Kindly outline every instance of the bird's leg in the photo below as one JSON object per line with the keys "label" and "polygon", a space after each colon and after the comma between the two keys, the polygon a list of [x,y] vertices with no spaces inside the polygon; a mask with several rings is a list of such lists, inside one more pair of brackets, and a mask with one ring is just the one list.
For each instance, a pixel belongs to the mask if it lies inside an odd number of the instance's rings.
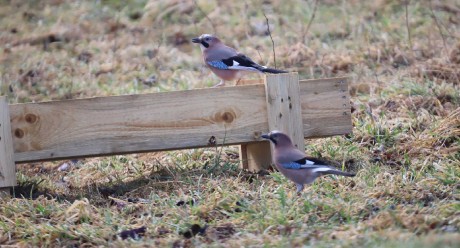
{"label": "bird's leg", "polygon": [[299,193],[304,189],[304,185],[302,184],[296,184],[297,188],[297,192],[295,193]]}
{"label": "bird's leg", "polygon": [[237,86],[237,84],[238,86],[241,80],[241,78],[239,78],[236,83],[235,85]]}
{"label": "bird's leg", "polygon": [[221,87],[219,86],[224,86],[225,85],[225,81],[223,80],[220,81],[220,82],[213,86],[212,87],[212,88]]}

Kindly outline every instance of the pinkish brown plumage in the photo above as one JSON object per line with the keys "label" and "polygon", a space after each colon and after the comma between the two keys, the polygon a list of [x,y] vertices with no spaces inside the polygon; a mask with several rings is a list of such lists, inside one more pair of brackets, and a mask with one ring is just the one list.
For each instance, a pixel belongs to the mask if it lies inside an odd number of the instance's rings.
{"label": "pinkish brown plumage", "polygon": [[296,184],[298,193],[303,190],[305,184],[311,184],[318,176],[329,174],[340,175],[350,177],[356,176],[355,174],[341,171],[326,165],[317,159],[308,156],[303,152],[297,149],[293,144],[289,136],[279,131],[273,131],[268,134],[262,135],[262,138],[270,140],[274,146],[273,158],[275,165],[280,172]]}
{"label": "pinkish brown plumage", "polygon": [[199,43],[203,54],[203,58],[206,65],[216,75],[222,80],[213,87],[225,85],[225,81],[239,80],[244,74],[249,72],[270,73],[286,73],[287,71],[274,69],[259,65],[243,54],[239,53],[234,49],[222,43],[220,39],[215,36],[208,34],[204,34],[200,36],[192,39],[192,42]]}

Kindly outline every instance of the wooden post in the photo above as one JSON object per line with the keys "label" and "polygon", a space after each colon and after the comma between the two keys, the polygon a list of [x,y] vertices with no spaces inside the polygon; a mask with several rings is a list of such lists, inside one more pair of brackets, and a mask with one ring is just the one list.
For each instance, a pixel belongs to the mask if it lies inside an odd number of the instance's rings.
{"label": "wooden post", "polygon": [[302,117],[299,81],[298,73],[290,73],[288,74],[276,74],[267,76],[265,80],[267,104],[268,123],[270,131],[276,130],[284,132],[290,136],[295,146],[304,151],[304,139]]}
{"label": "wooden post", "polygon": [[268,168],[272,161],[270,148],[270,144],[267,142],[259,142],[255,143],[251,143],[245,144],[240,145],[239,149],[240,157],[240,164],[241,168],[256,172],[262,170],[260,169]]}
{"label": "wooden post", "polygon": [[0,197],[5,194],[9,194],[9,187],[16,186],[16,169],[15,165],[14,156],[12,136],[10,124],[10,119],[8,103],[6,97],[0,95]]}
{"label": "wooden post", "polygon": [[[304,140],[299,83],[299,78],[297,73],[290,73],[288,74],[271,74],[266,76],[265,80],[265,84],[267,107],[267,114],[269,131],[276,130],[282,131],[286,133],[290,136],[297,147],[302,150],[304,149]],[[258,171],[267,167],[272,163],[271,154],[271,148],[269,142],[259,142],[241,145],[240,150],[241,164],[242,168],[252,171]]]}

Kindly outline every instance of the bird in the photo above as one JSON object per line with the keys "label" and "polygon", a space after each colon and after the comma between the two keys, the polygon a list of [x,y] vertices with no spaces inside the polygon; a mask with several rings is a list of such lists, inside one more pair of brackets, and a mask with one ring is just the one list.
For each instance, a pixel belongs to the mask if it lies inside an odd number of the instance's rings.
{"label": "bird", "polygon": [[296,148],[288,135],[279,131],[275,130],[261,136],[262,138],[268,140],[274,144],[273,160],[276,167],[282,174],[295,183],[297,187],[297,193],[300,193],[304,189],[304,185],[312,183],[319,176],[330,174],[338,175],[350,177],[355,177],[354,173],[345,172],[334,168],[315,158],[307,156],[304,152]]}
{"label": "bird", "polygon": [[217,76],[221,79],[219,83],[212,87],[224,86],[226,81],[240,80],[243,75],[247,72],[270,73],[276,74],[283,73],[287,73],[287,71],[270,68],[258,64],[250,58],[231,47],[225,45],[219,38],[214,35],[208,34],[203,34],[200,36],[192,39],[192,43],[199,43],[202,51],[204,61],[207,67]]}

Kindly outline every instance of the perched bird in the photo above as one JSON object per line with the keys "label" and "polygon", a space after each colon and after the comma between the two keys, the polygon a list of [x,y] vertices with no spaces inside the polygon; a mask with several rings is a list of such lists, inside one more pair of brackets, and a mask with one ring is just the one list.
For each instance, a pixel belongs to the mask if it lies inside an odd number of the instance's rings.
{"label": "perched bird", "polygon": [[218,76],[222,80],[213,87],[225,85],[225,81],[239,80],[245,72],[271,73],[275,74],[282,73],[287,73],[287,71],[270,68],[258,64],[245,55],[237,51],[233,48],[229,47],[222,43],[220,39],[215,36],[208,34],[202,34],[201,36],[192,39],[192,43],[199,43],[203,54],[203,58],[206,66],[210,68],[212,72]]}
{"label": "perched bird", "polygon": [[274,149],[273,160],[278,170],[289,179],[295,183],[297,187],[297,193],[303,190],[305,184],[310,184],[319,176],[330,174],[339,175],[350,177],[356,176],[355,174],[341,171],[326,165],[317,159],[305,155],[305,153],[297,149],[293,144],[289,136],[279,131],[273,131],[269,133],[262,135],[262,138],[270,140],[274,145]]}

